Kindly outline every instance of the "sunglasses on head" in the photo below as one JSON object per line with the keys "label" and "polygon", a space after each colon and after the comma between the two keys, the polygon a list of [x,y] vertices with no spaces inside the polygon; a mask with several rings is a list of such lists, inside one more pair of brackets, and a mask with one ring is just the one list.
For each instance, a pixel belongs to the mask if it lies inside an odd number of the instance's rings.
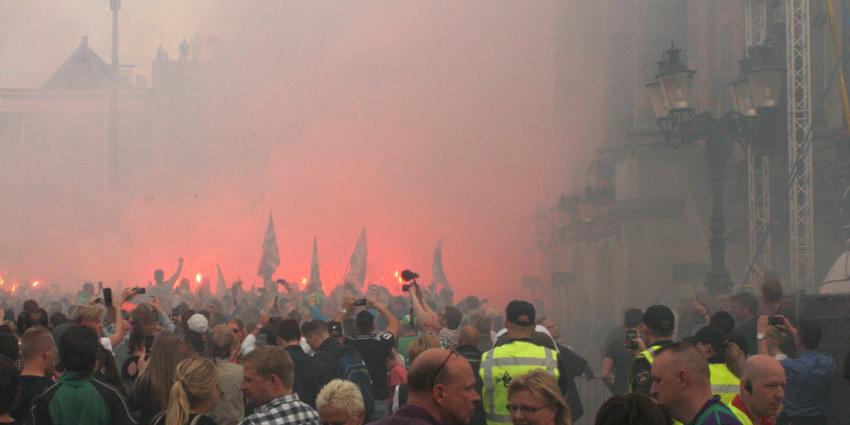
{"label": "sunglasses on head", "polygon": [[444,360],[432,375],[430,381],[430,388],[433,389],[435,385],[435,381],[437,377],[442,371],[451,357],[456,354],[456,355],[461,356],[458,352],[452,349],[449,353]]}

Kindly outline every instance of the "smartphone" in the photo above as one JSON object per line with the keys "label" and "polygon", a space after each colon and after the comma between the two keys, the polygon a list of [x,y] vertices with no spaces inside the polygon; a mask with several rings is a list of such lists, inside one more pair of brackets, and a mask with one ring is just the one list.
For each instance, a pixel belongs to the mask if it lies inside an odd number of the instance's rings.
{"label": "smartphone", "polygon": [[367,305],[367,301],[365,298],[361,298],[354,301],[352,305],[355,306],[365,306]]}
{"label": "smartphone", "polygon": [[103,293],[104,303],[107,308],[113,306],[112,289],[110,288],[104,288],[102,289]]}
{"label": "smartphone", "polygon": [[784,324],[782,316],[776,315],[774,316],[770,316],[768,319],[768,325],[771,326],[781,326]]}
{"label": "smartphone", "polygon": [[142,287],[136,287],[132,290],[134,294],[145,294],[146,292],[146,288]]}
{"label": "smartphone", "polygon": [[635,350],[638,348],[638,344],[635,340],[638,336],[636,331],[631,329],[626,331],[626,348],[630,350]]}

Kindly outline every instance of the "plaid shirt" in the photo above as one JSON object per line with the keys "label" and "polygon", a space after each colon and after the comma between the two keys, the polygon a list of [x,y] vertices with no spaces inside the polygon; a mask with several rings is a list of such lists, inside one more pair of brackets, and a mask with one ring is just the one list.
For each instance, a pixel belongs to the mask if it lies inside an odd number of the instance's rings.
{"label": "plaid shirt", "polygon": [[305,403],[300,401],[297,395],[294,393],[276,398],[257,408],[255,413],[242,420],[238,425],[320,425],[319,415],[315,410]]}

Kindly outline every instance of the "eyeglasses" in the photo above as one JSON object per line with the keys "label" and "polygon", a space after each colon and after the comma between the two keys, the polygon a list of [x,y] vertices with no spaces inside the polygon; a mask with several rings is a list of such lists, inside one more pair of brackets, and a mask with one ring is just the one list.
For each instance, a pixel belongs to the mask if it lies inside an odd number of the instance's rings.
{"label": "eyeglasses", "polygon": [[435,381],[437,377],[445,367],[447,363],[452,356],[456,354],[459,356],[461,355],[457,352],[453,348],[446,357],[445,359],[436,370],[432,375],[430,381],[430,388],[433,389],[435,385]]}
{"label": "eyeglasses", "polygon": [[524,415],[532,415],[541,410],[545,409],[549,405],[539,406],[537,407],[522,405],[507,404],[507,408],[511,414],[521,413]]}

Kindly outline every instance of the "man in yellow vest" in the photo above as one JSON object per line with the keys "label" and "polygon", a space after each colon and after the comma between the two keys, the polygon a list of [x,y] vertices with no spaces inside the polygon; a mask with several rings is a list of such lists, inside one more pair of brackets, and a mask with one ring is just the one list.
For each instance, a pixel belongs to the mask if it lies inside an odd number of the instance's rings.
{"label": "man in yellow vest", "polygon": [[662,347],[673,343],[672,338],[674,330],[675,316],[669,307],[662,305],[654,305],[647,308],[644,312],[642,321],[638,328],[642,338],[637,338],[633,341],[635,345],[637,355],[630,368],[629,385],[630,392],[635,392],[649,396],[652,383],[650,373],[655,353]]}
{"label": "man in yellow vest", "polygon": [[527,301],[513,300],[507,306],[505,312],[507,335],[505,342],[495,347],[483,355],[479,372],[483,382],[482,401],[488,425],[508,425],[512,423],[511,417],[507,407],[508,395],[508,387],[514,378],[538,369],[544,369],[557,380],[559,375],[557,359],[558,354],[555,350],[532,343],[530,339],[534,331],[535,323],[535,308]]}
{"label": "man in yellow vest", "polygon": [[706,358],[709,364],[712,392],[721,397],[721,401],[728,405],[735,396],[739,394],[740,380],[738,376],[741,372],[745,358],[743,353],[734,342],[730,341],[724,330],[715,326],[704,326],[698,330],[694,336],[684,339],[693,344]]}
{"label": "man in yellow vest", "polygon": [[769,355],[754,355],[747,360],[742,371],[740,387],[740,392],[732,401],[730,407],[732,411],[744,425],[775,425],[776,418],[782,407],[786,383],[785,370],[779,362]]}

